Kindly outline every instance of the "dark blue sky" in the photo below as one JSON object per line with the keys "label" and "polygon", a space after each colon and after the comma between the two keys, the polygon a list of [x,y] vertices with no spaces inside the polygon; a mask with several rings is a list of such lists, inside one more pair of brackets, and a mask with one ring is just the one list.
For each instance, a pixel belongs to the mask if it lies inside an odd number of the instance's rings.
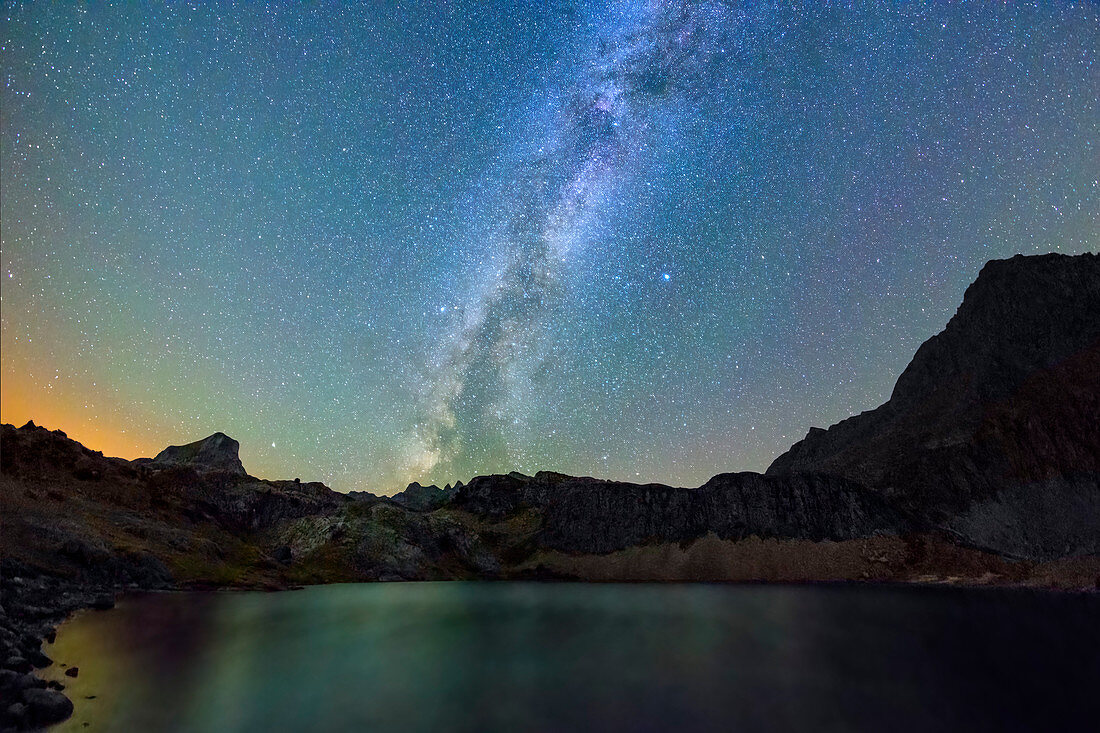
{"label": "dark blue sky", "polygon": [[549,470],[693,485],[722,470],[760,469],[807,430],[881,404],[918,344],[942,328],[985,260],[1021,253],[1095,251],[1100,239],[1098,14],[1096,4],[877,4],[865,8],[745,6],[731,2],[376,3],[360,6],[78,7],[36,3],[6,8],[3,22],[2,153],[3,420],[43,422],[101,449],[131,457],[221,430],[241,440],[244,463],[257,475],[324,480],[339,489],[393,490],[410,480],[448,482],[485,472]]}

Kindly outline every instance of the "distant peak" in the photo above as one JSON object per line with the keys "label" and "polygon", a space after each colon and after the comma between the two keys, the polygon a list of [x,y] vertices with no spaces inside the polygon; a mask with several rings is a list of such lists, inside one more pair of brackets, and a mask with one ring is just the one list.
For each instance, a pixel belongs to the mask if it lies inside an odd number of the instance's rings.
{"label": "distant peak", "polygon": [[187,465],[199,470],[224,471],[240,475],[247,475],[239,456],[239,442],[221,432],[216,432],[205,438],[182,446],[170,446],[159,453],[153,460],[154,465],[168,466],[175,465]]}
{"label": "distant peak", "polygon": [[428,510],[436,508],[449,501],[457,491],[457,485],[453,487],[448,484],[443,490],[434,484],[426,486],[414,481],[404,490],[392,496],[391,500],[404,506],[419,510]]}

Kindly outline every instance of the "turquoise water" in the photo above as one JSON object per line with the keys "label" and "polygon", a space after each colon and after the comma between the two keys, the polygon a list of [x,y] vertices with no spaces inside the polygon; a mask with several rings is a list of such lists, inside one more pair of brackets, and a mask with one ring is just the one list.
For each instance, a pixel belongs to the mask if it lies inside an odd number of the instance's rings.
{"label": "turquoise water", "polygon": [[[82,612],[65,624],[46,653],[58,662],[49,673],[66,684],[77,713],[57,731],[382,731],[735,730],[1045,730],[1078,723],[1097,708],[1092,696],[1100,684],[1100,601],[1094,596],[944,589],[804,586],[608,585],[462,582],[336,585],[291,592],[150,594],[123,599],[115,610]],[[76,679],[63,676],[61,664],[80,666]]]}

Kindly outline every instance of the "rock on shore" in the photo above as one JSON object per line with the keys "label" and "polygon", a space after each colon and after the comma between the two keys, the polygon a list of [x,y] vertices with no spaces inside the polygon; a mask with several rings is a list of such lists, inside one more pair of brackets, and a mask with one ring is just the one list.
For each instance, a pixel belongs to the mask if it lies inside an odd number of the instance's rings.
{"label": "rock on shore", "polygon": [[114,589],[91,583],[69,581],[39,572],[10,559],[0,560],[0,686],[0,731],[38,728],[66,719],[73,713],[73,705],[64,694],[54,689],[47,689],[47,683],[33,674],[35,670],[49,665],[53,662],[42,653],[43,640],[53,640],[56,626],[72,611],[87,607],[108,607],[113,604]]}

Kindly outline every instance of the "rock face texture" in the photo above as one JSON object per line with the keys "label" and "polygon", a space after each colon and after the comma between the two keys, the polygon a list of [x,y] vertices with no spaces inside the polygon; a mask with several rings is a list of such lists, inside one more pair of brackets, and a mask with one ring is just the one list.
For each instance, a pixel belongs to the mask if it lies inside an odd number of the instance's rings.
{"label": "rock face texture", "polygon": [[217,432],[201,440],[181,446],[170,446],[159,453],[152,461],[152,466],[161,467],[180,465],[190,466],[200,470],[215,470],[240,475],[247,475],[239,456],[240,443],[221,432]]}
{"label": "rock face texture", "polygon": [[538,546],[567,552],[606,553],[636,545],[666,542],[686,543],[712,532],[720,539],[740,540],[749,536],[819,540],[845,540],[866,537],[882,532],[902,532],[911,528],[909,521],[875,493],[847,480],[824,476],[769,477],[753,473],[720,474],[697,489],[675,488],[657,484],[640,485],[540,472],[533,477],[516,474],[477,477],[458,491],[452,506],[488,517],[504,518],[526,510],[535,510],[544,520],[534,539]]}
{"label": "rock face texture", "polygon": [[966,293],[962,304],[943,332],[923,344],[897,382],[889,401],[876,409],[848,419],[825,430],[815,428],[769,467],[768,477],[817,472],[865,484],[911,514],[959,533],[969,542],[1005,553],[1038,559],[1100,552],[1100,255],[1086,254],[1078,256],[1046,255],[988,262]]}

